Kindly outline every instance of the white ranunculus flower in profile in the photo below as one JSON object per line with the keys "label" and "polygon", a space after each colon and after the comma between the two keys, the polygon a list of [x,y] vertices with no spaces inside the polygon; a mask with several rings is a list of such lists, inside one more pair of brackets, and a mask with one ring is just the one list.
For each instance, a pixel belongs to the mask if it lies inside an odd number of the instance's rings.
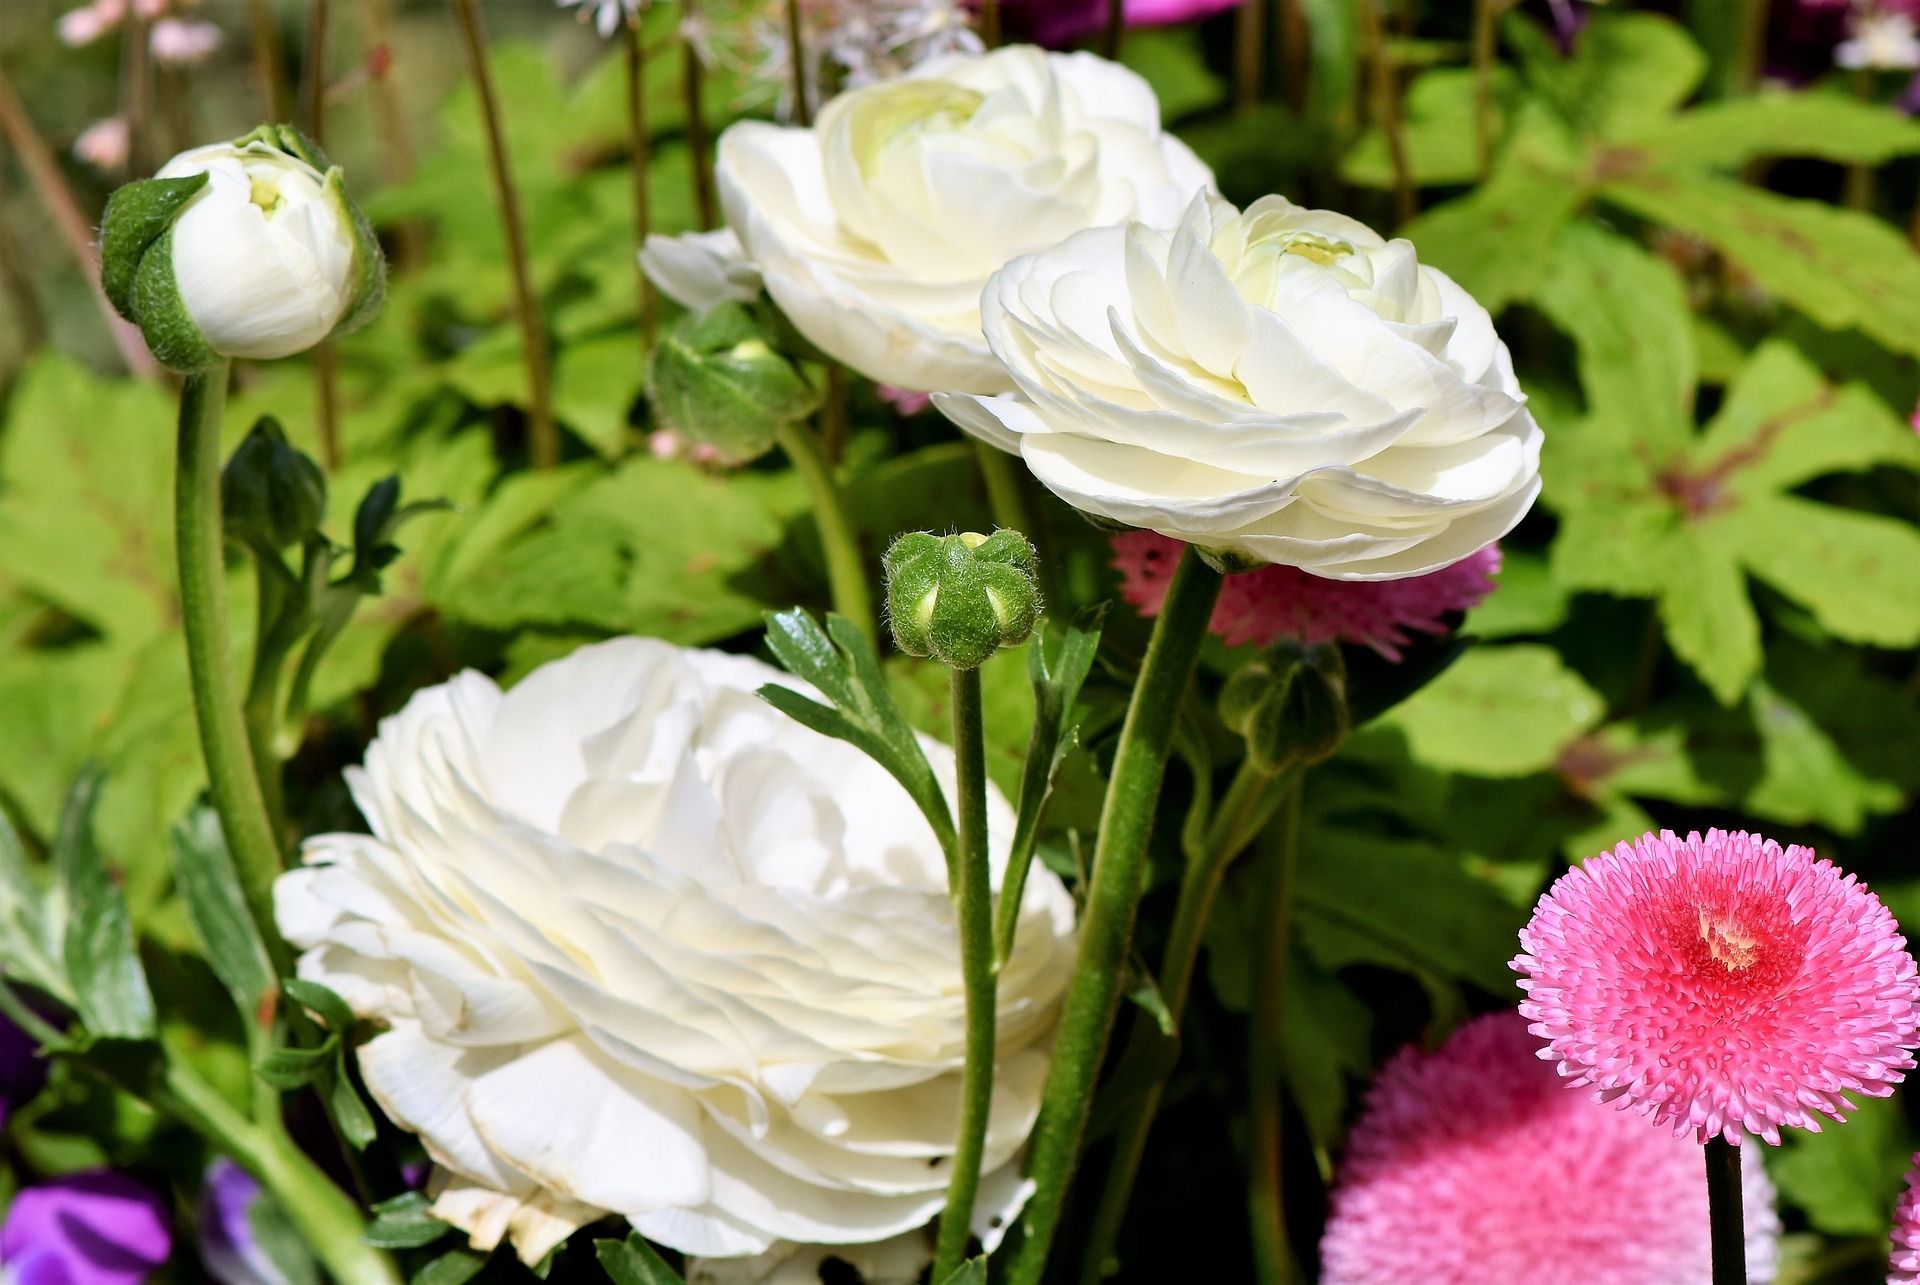
{"label": "white ranunculus flower in profile", "polygon": [[1212,187],[1212,175],[1182,142],[1161,131],[1157,99],[1141,76],[1092,55],[1047,53],[1031,47],[1008,47],[985,55],[936,57],[902,77],[847,92],[828,102],[811,130],[741,121],[720,138],[717,177],[727,216],[775,301],[801,333],[826,353],[880,383],[915,391],[954,390],[989,393],[1012,387],[980,334],[979,294],[989,275],[1016,256],[1043,249],[1082,229],[1132,220],[1171,227],[1194,194]]}
{"label": "white ranunculus flower in profile", "polygon": [[174,180],[206,172],[210,182],[176,215],[171,232],[173,279],[187,315],[208,345],[221,356],[270,359],[305,351],[329,336],[348,314],[361,283],[356,268],[356,232],[353,215],[319,169],[300,158],[259,142],[203,146],[175,156],[155,177]]}
{"label": "white ranunculus flower in profile", "polygon": [[1444,274],[1418,263],[1411,242],[1383,239],[1353,219],[1268,196],[1241,213],[1217,198],[1199,198],[1171,234],[1138,225],[1084,231],[1052,249],[1014,261],[993,277],[983,299],[984,333],[1019,387],[1020,396],[936,396],[936,405],[968,431],[1023,458],[1035,475],[1066,502],[1090,514],[1199,545],[1342,580],[1394,579],[1436,570],[1489,545],[1517,524],[1538,494],[1540,436],[1487,311]]}
{"label": "white ranunculus flower in profile", "polygon": [[[588,647],[532,673],[506,694],[474,672],[420,692],[381,731],[349,785],[375,834],[318,836],[276,888],[279,927],[303,953],[299,975],[332,987],[361,1015],[388,1027],[360,1049],[360,1068],[381,1108],[420,1137],[439,1166],[433,1211],[488,1248],[509,1236],[528,1263],[607,1210],[627,1216],[645,1236],[695,1256],[750,1257],[777,1244],[872,1244],[921,1226],[941,1208],[957,1126],[965,1002],[941,848],[904,789],[857,749],[802,728],[753,695],[763,683],[794,681],[756,660],[629,638]],[[1071,899],[1054,876],[1036,869],[1025,895],[1018,950],[1000,977],[1000,1050],[977,1230],[992,1241],[1024,1196],[1018,1158],[1037,1109],[1058,1000],[1074,958]],[[989,799],[997,862],[1003,863],[1013,818],[997,792]],[[951,790],[952,752],[927,741],[928,756]]]}

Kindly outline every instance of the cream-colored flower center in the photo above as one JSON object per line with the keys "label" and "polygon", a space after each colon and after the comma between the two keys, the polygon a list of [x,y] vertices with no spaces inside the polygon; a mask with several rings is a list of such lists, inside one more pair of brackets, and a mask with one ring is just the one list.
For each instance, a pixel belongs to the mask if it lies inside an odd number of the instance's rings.
{"label": "cream-colored flower center", "polygon": [[266,217],[272,218],[286,202],[275,178],[255,172],[250,174],[250,199],[252,204],[260,208]]}
{"label": "cream-colored flower center", "polygon": [[1758,961],[1760,941],[1757,936],[1745,930],[1733,919],[1716,915],[1704,907],[1699,910],[1699,928],[1701,939],[1713,959],[1731,972],[1744,972]]}
{"label": "cream-colored flower center", "polygon": [[868,90],[846,119],[853,156],[862,176],[870,182],[884,177],[889,152],[903,147],[913,149],[925,146],[936,136],[964,134],[986,99],[981,93],[950,82],[931,80],[906,80]]}

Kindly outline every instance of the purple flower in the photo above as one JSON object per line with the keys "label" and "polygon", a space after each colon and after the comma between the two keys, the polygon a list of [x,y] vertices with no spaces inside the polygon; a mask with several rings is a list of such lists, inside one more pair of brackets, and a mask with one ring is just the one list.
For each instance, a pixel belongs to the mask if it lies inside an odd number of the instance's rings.
{"label": "purple flower", "polygon": [[[1047,47],[1061,47],[1098,33],[1107,21],[1108,0],[1003,0],[1003,19],[1011,33]],[[1126,16],[1129,26],[1167,25],[1199,19],[1237,6],[1240,0],[1126,0]]]}
{"label": "purple flower", "polygon": [[141,1285],[171,1255],[172,1237],[167,1208],[160,1198],[129,1178],[108,1170],[70,1174],[18,1192],[0,1228],[0,1262],[15,1285]]}
{"label": "purple flower", "polygon": [[196,1227],[201,1257],[209,1275],[220,1285],[290,1285],[289,1275],[276,1263],[259,1235],[258,1216],[264,1212],[261,1203],[262,1190],[255,1179],[231,1159],[221,1157],[209,1168],[196,1210]]}

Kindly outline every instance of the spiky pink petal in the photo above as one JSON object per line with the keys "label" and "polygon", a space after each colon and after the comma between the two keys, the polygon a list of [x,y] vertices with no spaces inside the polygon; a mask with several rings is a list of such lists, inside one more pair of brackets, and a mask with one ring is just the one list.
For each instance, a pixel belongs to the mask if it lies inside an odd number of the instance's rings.
{"label": "spiky pink petal", "polygon": [[1888,1285],[1920,1285],[1920,1153],[1916,1153],[1905,1178],[1905,1186],[1895,1208],[1891,1237],[1892,1247],[1889,1262]]}
{"label": "spiky pink petal", "polygon": [[[1583,1285],[1707,1285],[1711,1278],[1708,1214],[1702,1149],[1603,1107],[1568,1087],[1534,1056],[1537,1045],[1516,1013],[1488,1014],[1465,1025],[1432,1055],[1409,1047],[1386,1064],[1370,1092],[1338,1174],[1323,1249],[1322,1285],[1514,1285],[1524,1282],[1579,1282]],[[1754,1150],[1742,1156],[1750,1281],[1771,1281],[1777,1261],[1779,1229],[1773,1192]]]}
{"label": "spiky pink petal", "polygon": [[1844,1121],[1848,1092],[1885,1097],[1915,1064],[1910,1051],[1920,1044],[1920,980],[1892,915],[1868,889],[1804,847],[1782,847],[1756,835],[1715,830],[1681,839],[1666,831],[1595,857],[1560,878],[1540,900],[1513,964],[1529,997],[1519,1007],[1570,1081],[1701,1141],[1718,1134],[1737,1144],[1747,1133],[1777,1144],[1782,1125],[1819,1130],[1821,1116]]}
{"label": "spiky pink petal", "polygon": [[[1339,641],[1368,646],[1389,660],[1398,661],[1413,632],[1441,635],[1447,630],[1445,616],[1471,608],[1492,592],[1501,561],[1498,546],[1491,546],[1436,572],[1397,580],[1361,582],[1326,579],[1289,566],[1271,565],[1226,577],[1209,628],[1230,646],[1265,646],[1283,637],[1311,645]],[[1184,544],[1154,531],[1134,530],[1113,536],[1114,565],[1122,574],[1122,595],[1148,617],[1158,615]]]}

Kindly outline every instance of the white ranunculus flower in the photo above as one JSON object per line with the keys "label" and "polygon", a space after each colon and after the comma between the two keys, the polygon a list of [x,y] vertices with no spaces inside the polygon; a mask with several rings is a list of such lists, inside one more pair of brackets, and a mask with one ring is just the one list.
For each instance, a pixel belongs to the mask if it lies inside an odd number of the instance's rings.
{"label": "white ranunculus flower", "polygon": [[1241,213],[1217,198],[1199,198],[1170,235],[1139,224],[1087,231],[997,272],[983,297],[984,333],[1018,386],[1020,396],[937,396],[936,404],[967,431],[1022,457],[1037,477],[1065,501],[1088,513],[1199,545],[1338,579],[1387,580],[1432,571],[1487,546],[1514,526],[1537,496],[1540,436],[1487,311],[1444,274],[1418,263],[1411,242],[1383,239],[1355,220],[1268,196]]}
{"label": "white ranunculus flower", "polygon": [[187,315],[211,349],[223,356],[271,360],[310,349],[333,332],[356,301],[355,230],[350,209],[330,188],[322,172],[302,159],[259,142],[211,145],[187,151],[169,161],[155,177],[175,180],[206,172],[210,182],[179,212],[172,226],[172,276]]}
{"label": "white ranunculus flower", "polygon": [[[857,749],[802,728],[753,695],[766,682],[798,683],[754,659],[620,638],[540,668],[507,693],[474,672],[421,692],[386,723],[349,785],[375,834],[318,836],[276,888],[279,927],[303,953],[298,970],[388,1029],[359,1050],[364,1079],[383,1110],[421,1138],[440,1167],[434,1211],[486,1248],[509,1236],[528,1263],[605,1210],[625,1215],[648,1237],[696,1256],[763,1254],[778,1242],[868,1244],[920,1227],[941,1208],[957,1123],[965,1009],[957,940],[939,844],[902,787]],[[1053,875],[1036,869],[1025,896],[1018,949],[1000,979],[1000,1051],[977,1228],[991,1241],[1025,1195],[1017,1159],[1037,1109],[1056,1010],[1074,954],[1071,901]],[[989,810],[999,863],[1011,832],[1010,808],[994,793]],[[952,752],[927,741],[928,756],[951,790]]]}
{"label": "white ranunculus flower", "polygon": [[980,56],[933,58],[904,76],[844,93],[827,103],[811,130],[742,121],[720,139],[717,178],[728,218],[774,299],[801,333],[828,354],[878,382],[913,391],[998,392],[1012,386],[980,335],[980,290],[990,275],[1013,257],[1045,248],[1082,229],[1132,220],[1170,227],[1196,192],[1212,189],[1212,175],[1184,144],[1161,131],[1157,98],[1139,75],[1095,56],[1010,47]]}
{"label": "white ranunculus flower", "polygon": [[639,253],[640,265],[661,293],[695,312],[705,312],[726,302],[751,303],[761,295],[763,287],[760,271],[746,258],[742,245],[731,227],[708,232],[684,234],[672,237],[650,234]]}

